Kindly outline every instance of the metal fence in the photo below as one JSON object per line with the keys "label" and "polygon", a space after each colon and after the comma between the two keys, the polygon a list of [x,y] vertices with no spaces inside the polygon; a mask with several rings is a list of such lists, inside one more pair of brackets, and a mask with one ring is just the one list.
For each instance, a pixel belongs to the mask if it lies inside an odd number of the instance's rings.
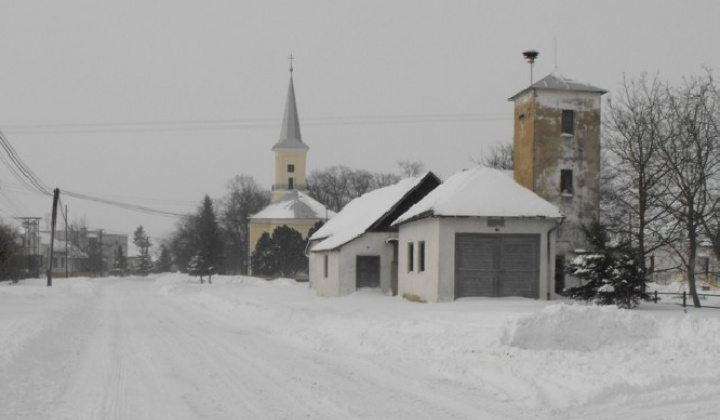
{"label": "metal fence", "polygon": [[[668,295],[679,300],[681,299],[683,301],[676,303],[683,307],[687,307],[688,297],[692,298],[686,291],[680,292],[660,292],[654,291],[652,295],[653,296],[653,300],[656,304],[660,300],[659,295]],[[720,295],[715,294],[711,294],[697,293],[698,296],[701,302],[701,307],[706,308],[711,308],[720,309]],[[712,305],[702,304],[702,300],[703,301]]]}

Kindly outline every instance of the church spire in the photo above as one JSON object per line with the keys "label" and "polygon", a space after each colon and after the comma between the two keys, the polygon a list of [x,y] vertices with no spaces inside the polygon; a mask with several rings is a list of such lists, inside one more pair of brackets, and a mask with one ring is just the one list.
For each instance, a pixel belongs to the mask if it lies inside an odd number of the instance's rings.
{"label": "church spire", "polygon": [[292,63],[293,58],[292,54],[289,58],[291,62],[290,69],[290,79],[284,113],[280,138],[273,148],[273,150],[280,149],[295,149],[308,150],[309,148],[302,140],[294,90],[294,86],[292,74],[294,70]]}

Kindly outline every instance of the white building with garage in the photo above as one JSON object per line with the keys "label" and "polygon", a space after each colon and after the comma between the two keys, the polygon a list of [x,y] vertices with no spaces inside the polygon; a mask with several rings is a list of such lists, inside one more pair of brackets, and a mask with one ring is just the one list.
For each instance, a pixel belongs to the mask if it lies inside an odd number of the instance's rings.
{"label": "white building with garage", "polygon": [[392,225],[399,227],[398,260],[398,291],[401,296],[414,301],[427,302],[451,301],[463,297],[497,297],[516,296],[551,300],[555,292],[553,288],[556,232],[564,218],[558,208],[513,180],[512,174],[485,167],[477,167],[455,174],[394,221]]}
{"label": "white building with garage", "polygon": [[396,184],[369,192],[347,204],[342,211],[311,236],[309,246],[309,276],[310,284],[319,296],[340,296],[349,294],[363,287],[379,287],[386,295],[396,295],[398,290],[398,227],[390,224],[439,185],[441,180],[431,172],[424,175],[405,179]]}

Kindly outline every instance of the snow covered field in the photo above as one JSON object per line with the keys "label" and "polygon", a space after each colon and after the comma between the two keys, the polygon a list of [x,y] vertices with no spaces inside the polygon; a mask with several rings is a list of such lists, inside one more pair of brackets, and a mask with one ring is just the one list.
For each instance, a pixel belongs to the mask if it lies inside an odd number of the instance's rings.
{"label": "snow covered field", "polygon": [[307,285],[285,280],[268,282],[245,277],[215,277],[213,285],[202,284],[181,274],[147,278],[55,279],[55,288],[45,288],[43,280],[28,280],[16,285],[0,284],[0,419],[334,419],[357,418],[410,419],[711,419],[720,418],[720,309],[686,310],[674,304],[646,304],[633,311],[521,299],[466,299],[444,304],[416,304],[368,289],[343,298],[317,298]]}

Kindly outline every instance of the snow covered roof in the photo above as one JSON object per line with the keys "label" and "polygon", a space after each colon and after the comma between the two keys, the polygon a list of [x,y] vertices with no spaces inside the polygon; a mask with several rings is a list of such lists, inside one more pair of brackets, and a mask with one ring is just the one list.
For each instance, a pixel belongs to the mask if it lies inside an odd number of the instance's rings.
{"label": "snow covered roof", "polygon": [[[88,256],[85,252],[75,245],[71,243],[61,240],[54,238],[54,244],[53,248],[54,252],[58,253],[67,254],[69,250],[69,256],[72,258],[87,258]],[[40,232],[40,241],[42,246],[49,248],[50,240],[50,232]]]}
{"label": "snow covered roof", "polygon": [[251,220],[267,219],[271,219],[275,220],[280,219],[305,219],[329,219],[335,216],[336,214],[317,201],[306,194],[297,190],[292,190],[279,199],[272,202],[262,210],[250,218]]}
{"label": "snow covered roof", "polygon": [[296,103],[293,80],[291,75],[285,107],[280,138],[272,150],[281,149],[293,149],[308,150],[309,148],[302,140]]}
{"label": "snow covered roof", "polygon": [[607,92],[607,91],[584,82],[579,81],[563,75],[556,71],[555,71],[537,82],[508,99],[513,100],[529,89],[550,90],[559,90],[585,92],[593,92],[603,94]]}
{"label": "snow covered roof", "polygon": [[558,208],[516,182],[501,171],[486,167],[479,166],[472,169],[458,172],[399,217],[392,225],[396,225],[416,219],[435,216],[466,217],[551,218],[564,218]]}
{"label": "snow covered roof", "polygon": [[394,208],[426,179],[430,177],[437,179],[431,171],[421,176],[406,178],[393,185],[377,189],[362,195],[346,205],[338,215],[313,234],[310,240],[323,240],[313,247],[312,251],[326,251],[335,249],[359,237],[375,225],[383,218],[390,214]]}

